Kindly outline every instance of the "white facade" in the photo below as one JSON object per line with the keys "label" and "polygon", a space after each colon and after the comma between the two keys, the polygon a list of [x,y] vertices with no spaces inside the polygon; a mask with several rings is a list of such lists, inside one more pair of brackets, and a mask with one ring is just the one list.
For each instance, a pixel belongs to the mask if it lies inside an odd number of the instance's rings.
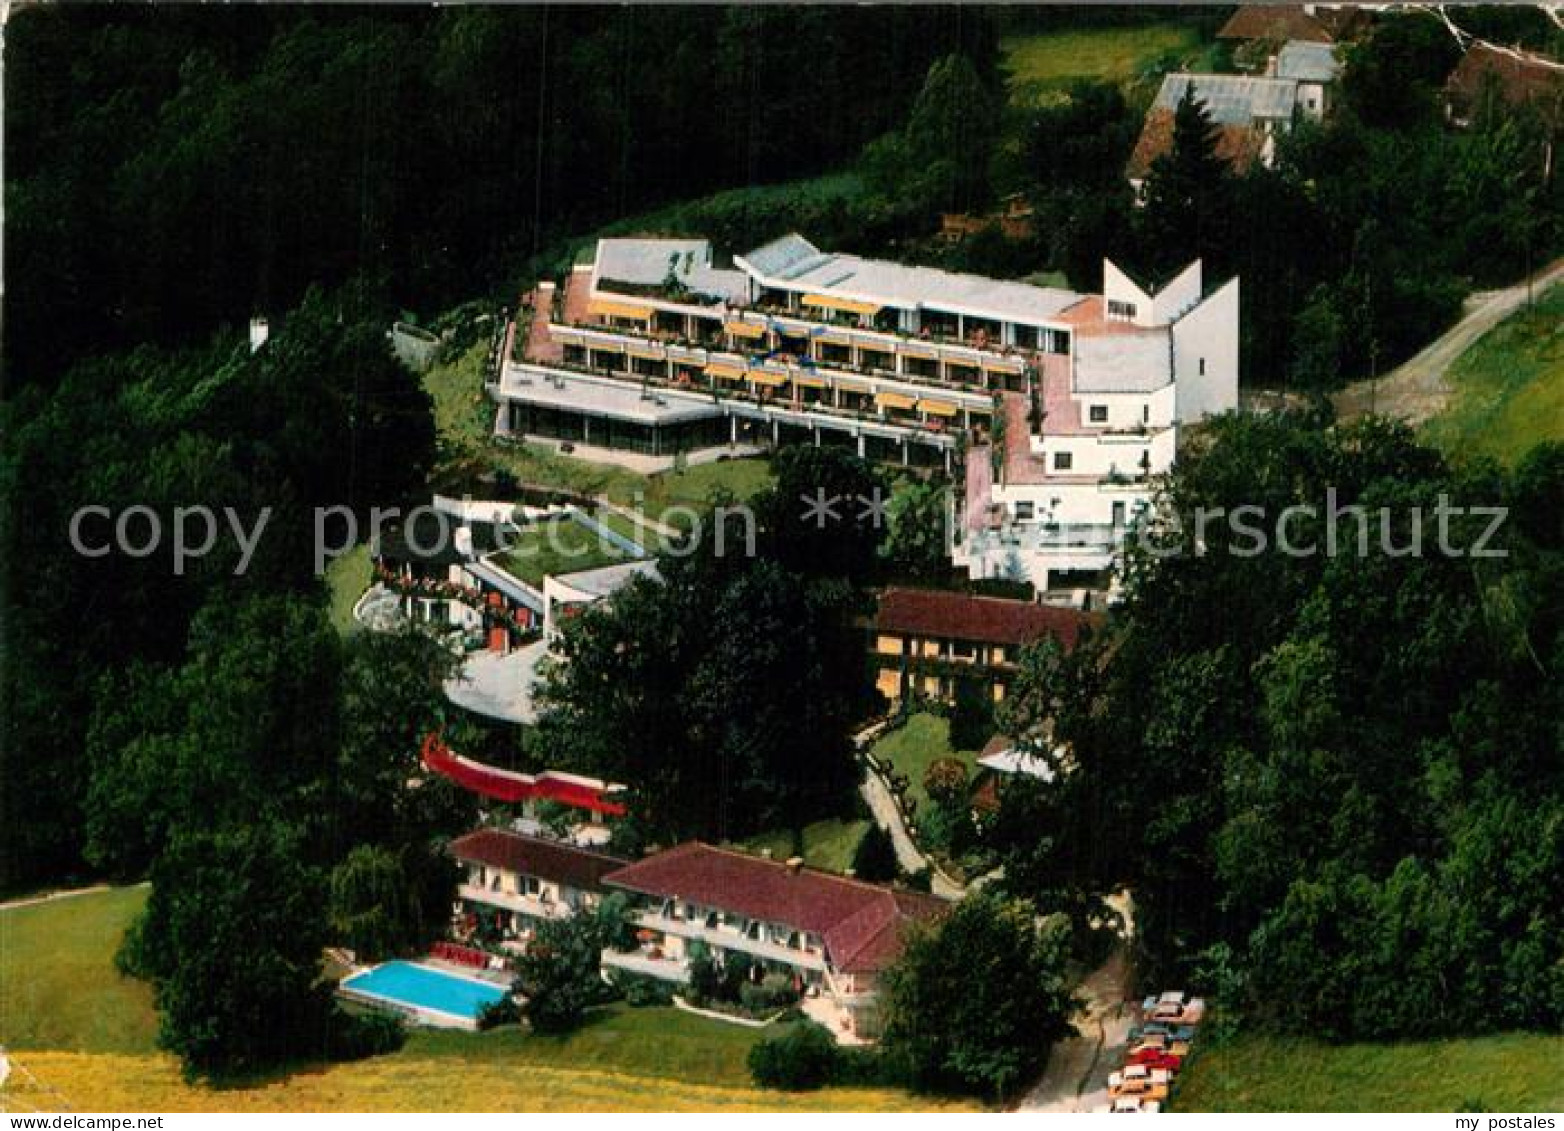
{"label": "white facade", "polygon": [[[1005,394],[1002,451],[978,448],[969,453],[967,506],[951,556],[974,576],[1025,579],[1041,589],[1092,589],[1111,586],[1111,571],[1127,536],[1154,499],[1157,477],[1171,469],[1176,459],[1179,426],[1238,406],[1239,281],[1233,278],[1207,295],[1198,260],[1157,291],[1147,291],[1109,261],[1105,263],[1101,310],[1077,320],[1070,357],[1061,364],[1044,365],[1028,395]],[[993,481],[985,494],[972,485],[991,473]]]}

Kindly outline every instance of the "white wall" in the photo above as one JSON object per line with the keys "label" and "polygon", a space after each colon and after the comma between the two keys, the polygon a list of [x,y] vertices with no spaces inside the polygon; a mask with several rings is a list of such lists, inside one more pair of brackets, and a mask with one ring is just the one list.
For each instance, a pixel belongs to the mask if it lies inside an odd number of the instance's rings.
{"label": "white wall", "polygon": [[1235,277],[1212,294],[1172,326],[1176,391],[1176,414],[1178,422],[1188,422],[1238,407],[1238,395],[1240,291],[1239,280]]}
{"label": "white wall", "polygon": [[1202,292],[1202,262],[1197,259],[1188,265],[1151,299],[1151,325],[1161,325],[1174,322],[1186,312],[1199,303]]}

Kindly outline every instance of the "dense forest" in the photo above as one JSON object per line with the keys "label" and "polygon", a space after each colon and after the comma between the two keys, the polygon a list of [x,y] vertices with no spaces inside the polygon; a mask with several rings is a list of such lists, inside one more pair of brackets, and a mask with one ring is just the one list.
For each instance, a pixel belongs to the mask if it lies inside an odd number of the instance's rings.
{"label": "dense forest", "polygon": [[993,81],[998,58],[991,16],[965,8],[569,7],[518,8],[274,9],[62,9],[21,11],[7,29],[7,273],[28,283],[8,293],[5,368],[14,381],[54,384],[72,359],[105,347],[188,340],[261,311],[288,310],[311,284],[335,285],[357,274],[385,286],[406,308],[440,308],[522,278],[528,259],[554,238],[665,202],[728,186],[776,182],[841,167],[868,141],[900,122],[935,58],[962,51]]}
{"label": "dense forest", "polygon": [[[1564,446],[1540,445],[1510,474],[1488,464],[1454,468],[1399,426],[1373,419],[1346,427],[1310,415],[1223,418],[1172,475],[1166,510],[1138,547],[1125,603],[1107,634],[1069,656],[1038,648],[1007,707],[1007,726],[1031,733],[1046,719],[1073,766],[1060,789],[1007,792],[988,839],[1005,865],[1005,886],[1044,905],[1079,907],[1125,884],[1134,892],[1142,961],[1150,975],[1198,984],[1222,999],[1230,1017],[1247,1016],[1330,1039],[1425,1038],[1503,1028],[1564,1027],[1564,706],[1558,674],[1564,655]],[[1289,522],[1290,544],[1312,553],[1283,553],[1277,523],[1289,507],[1312,507]],[[1229,517],[1269,535],[1265,550]]]}
{"label": "dense forest", "polygon": [[[427,397],[386,352],[382,330],[400,308],[427,309],[511,288],[534,254],[561,236],[641,208],[723,186],[782,180],[837,167],[907,113],[933,61],[958,48],[993,83],[997,40],[986,15],[958,9],[592,8],[292,10],[29,9],[8,26],[6,159],[7,275],[5,354],[4,551],[7,645],[0,890],[81,875],[91,731],[120,694],[107,683],[142,664],[176,663],[200,609],[258,592],[320,597],[312,572],[310,507],[405,502],[420,490],[435,444]],[[168,523],[176,505],[231,506],[251,523],[263,506],[274,509],[258,558],[237,578],[235,538],[184,576],[172,576],[166,557],[87,559],[68,552],[69,518],[79,505],[147,503]],[[236,329],[257,311],[284,316],[268,350],[249,357]]]}

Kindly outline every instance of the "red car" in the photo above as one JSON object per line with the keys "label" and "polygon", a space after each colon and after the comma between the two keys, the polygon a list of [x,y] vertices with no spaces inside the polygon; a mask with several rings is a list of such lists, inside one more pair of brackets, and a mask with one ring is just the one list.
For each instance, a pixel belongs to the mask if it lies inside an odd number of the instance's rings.
{"label": "red car", "polygon": [[1157,1048],[1144,1047],[1128,1055],[1126,1064],[1141,1065],[1153,1070],[1163,1070],[1175,1075],[1181,1067],[1182,1058]]}

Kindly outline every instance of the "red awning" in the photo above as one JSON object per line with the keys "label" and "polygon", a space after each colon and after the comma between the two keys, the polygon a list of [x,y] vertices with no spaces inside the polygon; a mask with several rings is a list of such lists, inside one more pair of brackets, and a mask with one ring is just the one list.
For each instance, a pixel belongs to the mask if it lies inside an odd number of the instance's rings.
{"label": "red awning", "polygon": [[623,816],[627,810],[623,803],[608,800],[605,795],[613,788],[607,783],[549,770],[537,775],[523,774],[480,763],[455,753],[434,733],[425,737],[421,752],[424,765],[468,790],[496,800],[513,803],[531,800],[547,800],[609,816]]}

